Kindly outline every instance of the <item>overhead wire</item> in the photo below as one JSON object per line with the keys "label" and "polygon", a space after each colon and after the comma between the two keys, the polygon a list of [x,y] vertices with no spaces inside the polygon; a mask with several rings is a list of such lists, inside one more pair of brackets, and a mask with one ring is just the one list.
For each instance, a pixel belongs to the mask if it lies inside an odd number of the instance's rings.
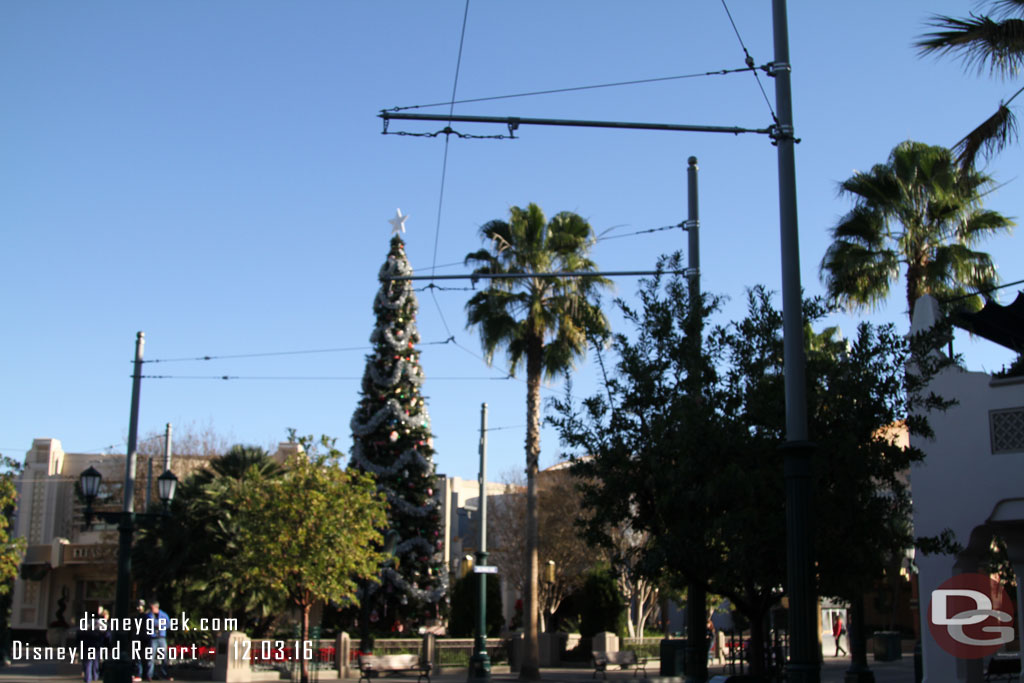
{"label": "overhead wire", "polygon": [[[204,361],[230,359],[264,357],[327,353],[368,350],[374,350],[374,346],[357,346],[353,347],[343,347],[316,349],[247,353],[243,354],[210,355],[198,356],[143,360],[142,363],[164,363],[171,362]],[[419,343],[419,346],[443,345],[449,343],[448,339],[444,340]]]}
{"label": "overhead wire", "polygon": [[777,122],[777,117],[773,107],[765,89],[754,66],[755,61],[749,52],[744,42],[725,0],[721,0],[724,9],[745,56],[745,63],[750,67],[759,88],[772,116],[773,121]]}
{"label": "overhead wire", "polygon": [[[446,132],[445,137],[442,167],[435,230],[435,236],[431,269],[431,275],[435,273],[440,232],[446,176],[450,136]],[[468,21],[469,0],[466,0],[465,4],[458,52],[449,111],[449,117],[453,114],[463,51],[466,29]],[[435,291],[431,288],[430,293],[444,328],[449,337],[453,336],[440,305],[436,297]],[[451,126],[451,121],[449,120],[448,130]]]}
{"label": "overhead wire", "polygon": [[[346,381],[361,380],[363,376],[297,376],[254,376],[232,375],[141,375],[142,379],[177,379],[200,380],[285,380],[289,381],[306,380]],[[502,380],[511,379],[508,377],[481,377],[459,376],[430,376],[431,380],[487,381],[492,380]]]}
{"label": "overhead wire", "polygon": [[600,237],[595,241],[599,243],[603,241],[623,238],[643,234],[653,233],[663,231],[685,227],[680,222],[679,224],[664,226],[656,228],[647,229],[619,235],[611,235]]}
{"label": "overhead wire", "polygon": [[485,102],[507,99],[589,90],[678,80],[717,75],[725,75],[749,71],[766,70],[767,66],[755,66],[751,65],[740,68],[718,70],[663,77],[658,77],[591,85],[567,87],[518,93],[456,100],[449,101],[405,106],[396,106],[383,111],[395,112],[449,105]]}

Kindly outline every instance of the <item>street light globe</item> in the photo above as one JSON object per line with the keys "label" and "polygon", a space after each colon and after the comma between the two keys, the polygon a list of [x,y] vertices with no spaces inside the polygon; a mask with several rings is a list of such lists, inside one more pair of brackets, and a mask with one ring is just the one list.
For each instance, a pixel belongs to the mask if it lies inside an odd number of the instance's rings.
{"label": "street light globe", "polygon": [[94,467],[90,466],[87,470],[83,471],[80,476],[80,483],[82,494],[89,503],[97,497],[102,478],[102,475]]}
{"label": "street light globe", "polygon": [[169,470],[165,470],[165,472],[158,477],[158,494],[160,499],[163,503],[168,504],[173,500],[178,480],[176,476]]}

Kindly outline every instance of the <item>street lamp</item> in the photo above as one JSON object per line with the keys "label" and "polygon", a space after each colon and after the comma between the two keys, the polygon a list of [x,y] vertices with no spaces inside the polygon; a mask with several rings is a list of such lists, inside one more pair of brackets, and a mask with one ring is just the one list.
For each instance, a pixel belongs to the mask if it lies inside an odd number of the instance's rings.
{"label": "street lamp", "polygon": [[164,509],[158,513],[94,512],[92,508],[93,503],[97,497],[102,481],[102,474],[91,466],[80,474],[80,486],[82,494],[86,501],[86,508],[85,512],[86,526],[90,526],[94,517],[98,517],[109,523],[121,523],[123,515],[130,514],[136,522],[149,521],[168,516],[169,508],[174,496],[178,479],[170,470],[166,470],[158,479],[158,494]]}
{"label": "street lamp", "polygon": [[[97,517],[109,523],[118,524],[119,536],[117,595],[115,606],[116,618],[125,618],[128,614],[131,597],[131,550],[134,531],[140,524],[149,524],[154,521],[168,516],[170,503],[173,499],[178,479],[170,470],[166,470],[158,479],[159,496],[164,508],[158,513],[135,513],[131,508],[131,501],[125,500],[125,510],[117,512],[94,512],[92,506],[98,495],[102,481],[102,474],[91,466],[80,474],[80,487],[86,502],[85,519],[86,527],[90,526],[93,519]],[[110,662],[105,679],[109,683],[130,683],[131,677],[130,642],[123,631],[121,637],[121,658]],[[126,497],[132,495],[134,480],[129,478],[124,488]],[[127,472],[134,475],[134,468],[128,466]],[[129,459],[135,458],[133,452]]]}

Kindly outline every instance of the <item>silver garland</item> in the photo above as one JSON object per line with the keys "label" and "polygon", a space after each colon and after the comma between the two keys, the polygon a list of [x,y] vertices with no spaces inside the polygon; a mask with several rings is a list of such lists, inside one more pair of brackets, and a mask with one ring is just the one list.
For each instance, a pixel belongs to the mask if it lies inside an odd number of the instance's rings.
{"label": "silver garland", "polygon": [[418,413],[411,415],[407,415],[398,400],[391,398],[367,420],[363,423],[359,419],[358,411],[353,417],[350,423],[353,434],[359,437],[365,436],[373,432],[390,417],[395,419],[403,426],[413,426],[413,422],[419,422],[425,428],[429,429],[430,420],[425,402]]}
{"label": "silver garland", "polygon": [[395,474],[402,468],[415,464],[429,471],[431,467],[430,461],[426,458],[415,448],[408,449],[399,456],[392,465],[388,466],[377,465],[369,461],[362,453],[362,444],[357,441],[353,445],[351,461],[364,470],[379,476],[383,474],[389,476]]}
{"label": "silver garland", "polygon": [[417,587],[411,584],[402,577],[399,573],[389,567],[385,570],[384,574],[392,584],[402,591],[411,595],[417,600],[432,603],[436,603],[443,597],[446,592],[447,578],[442,571],[438,573],[439,585],[435,588],[428,591]]}
{"label": "silver garland", "polygon": [[368,364],[367,368],[370,378],[376,386],[384,388],[390,388],[396,386],[404,375],[407,380],[414,386],[418,387],[422,385],[424,379],[415,364],[400,359],[393,364],[389,375],[381,373],[373,363]]}

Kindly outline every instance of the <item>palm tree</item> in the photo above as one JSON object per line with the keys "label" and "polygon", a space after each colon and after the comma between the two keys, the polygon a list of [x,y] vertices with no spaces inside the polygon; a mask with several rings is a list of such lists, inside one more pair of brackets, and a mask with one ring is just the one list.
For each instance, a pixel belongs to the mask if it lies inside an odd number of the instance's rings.
{"label": "palm tree", "polygon": [[467,255],[465,262],[478,265],[475,275],[522,274],[523,278],[491,279],[488,288],[474,295],[467,304],[468,327],[477,326],[488,364],[499,347],[506,348],[510,373],[525,364],[527,389],[527,430],[526,443],[527,503],[526,538],[527,590],[524,613],[526,628],[525,657],[519,676],[526,681],[539,679],[538,612],[538,503],[536,481],[540,448],[540,388],[542,378],[567,373],[586,351],[590,335],[606,335],[609,325],[597,302],[597,289],[611,284],[600,276],[570,277],[545,275],[557,272],[596,272],[595,264],[586,256],[595,240],[593,230],[584,218],[569,212],[559,213],[548,222],[539,206],[532,203],[525,208],[511,207],[509,221],[493,220],[480,227],[481,238],[490,243],[489,247]]}
{"label": "palm tree", "polygon": [[[912,314],[914,302],[925,293],[942,298],[962,296],[995,287],[996,269],[987,253],[973,250],[980,240],[995,232],[1009,228],[1014,222],[996,212],[982,208],[982,198],[993,180],[971,168],[958,168],[950,150],[907,140],[894,147],[886,164],[877,164],[869,172],[858,172],[840,184],[840,194],[853,197],[856,205],[831,229],[833,240],[819,268],[830,298],[851,308],[873,307],[885,299],[903,271],[905,278],[908,315]],[[980,307],[980,297],[968,298],[968,306]]]}
{"label": "palm tree", "polygon": [[[938,30],[923,35],[916,43],[922,54],[958,54],[968,69],[975,68],[980,72],[988,68],[991,74],[1003,77],[1015,77],[1024,62],[1024,0],[990,0],[991,14],[972,14],[967,18],[956,18],[943,15],[934,15],[928,24]],[[987,157],[1003,148],[1017,138],[1017,120],[1009,105],[1024,89],[1022,88],[1000,104],[996,112],[957,143],[953,148],[958,154],[957,161],[964,167],[973,166],[980,150]]]}

